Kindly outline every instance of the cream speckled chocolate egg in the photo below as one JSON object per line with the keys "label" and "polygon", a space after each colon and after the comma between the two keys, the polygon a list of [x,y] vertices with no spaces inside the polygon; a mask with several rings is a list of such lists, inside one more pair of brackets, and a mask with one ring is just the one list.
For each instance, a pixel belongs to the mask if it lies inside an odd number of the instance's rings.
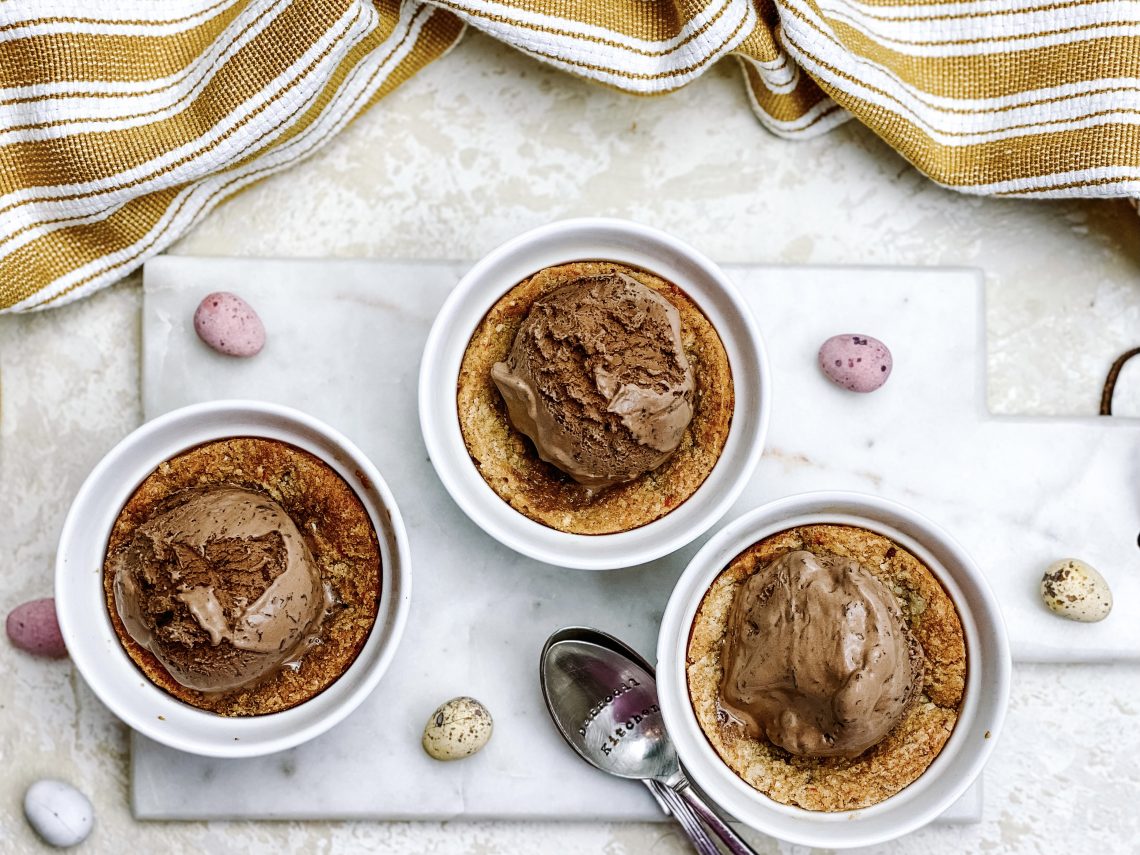
{"label": "cream speckled chocolate egg", "polygon": [[1106,580],[1095,568],[1078,559],[1065,559],[1054,563],[1047,568],[1040,585],[1041,597],[1049,609],[1060,616],[1072,620],[1084,622],[1097,622],[1107,617],[1112,608],[1113,600],[1111,591]]}
{"label": "cream speckled chocolate egg", "polygon": [[464,696],[451,699],[437,708],[425,726],[422,741],[423,749],[434,759],[446,761],[465,758],[477,752],[484,747],[492,735],[493,725],[492,717],[484,705],[473,698]]}

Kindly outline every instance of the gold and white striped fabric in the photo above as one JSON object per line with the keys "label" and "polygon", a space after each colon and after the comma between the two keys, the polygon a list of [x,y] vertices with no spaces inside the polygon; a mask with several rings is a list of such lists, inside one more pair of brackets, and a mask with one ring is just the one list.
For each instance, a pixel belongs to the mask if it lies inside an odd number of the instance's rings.
{"label": "gold and white striped fabric", "polygon": [[359,114],[427,63],[444,55],[468,24],[564,71],[635,94],[659,94],[685,85],[722,57],[738,58],[755,113],[769,131],[790,138],[818,135],[855,116],[934,180],[963,192],[1023,196],[1140,196],[1140,3],[1119,0],[444,0],[0,0],[0,311],[18,311],[63,304],[116,280],[162,250],[217,204],[253,183],[310,155]]}

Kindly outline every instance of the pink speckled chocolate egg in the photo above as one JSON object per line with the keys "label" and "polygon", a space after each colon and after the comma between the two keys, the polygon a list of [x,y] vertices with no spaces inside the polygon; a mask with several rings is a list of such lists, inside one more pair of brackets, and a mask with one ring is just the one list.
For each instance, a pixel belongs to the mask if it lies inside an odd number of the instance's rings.
{"label": "pink speckled chocolate egg", "polygon": [[261,352],[266,340],[265,328],[257,313],[241,298],[231,292],[214,292],[205,297],[198,306],[194,316],[194,329],[203,342],[218,352],[235,357],[251,357]]}
{"label": "pink speckled chocolate egg", "polygon": [[878,339],[863,334],[844,334],[834,336],[825,341],[819,351],[819,364],[824,374],[837,385],[854,392],[869,393],[881,387],[890,376],[893,362],[890,350]]}
{"label": "pink speckled chocolate egg", "polygon": [[6,624],[6,631],[13,645],[34,655],[53,658],[61,658],[67,656],[67,650],[62,637],[56,615],[54,598],[45,598],[27,602],[15,608],[8,616]]}

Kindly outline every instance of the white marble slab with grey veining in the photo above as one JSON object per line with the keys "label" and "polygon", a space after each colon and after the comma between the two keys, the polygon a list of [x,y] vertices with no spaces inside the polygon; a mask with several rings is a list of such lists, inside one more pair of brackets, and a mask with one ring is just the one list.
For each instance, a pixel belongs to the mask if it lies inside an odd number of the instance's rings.
{"label": "white marble slab with grey veining", "polygon": [[[698,544],[645,567],[605,574],[577,573],[535,563],[500,546],[472,525],[438,485],[419,436],[414,402],[419,354],[435,311],[465,265],[346,261],[278,261],[165,257],[147,266],[142,399],[148,418],[195,400],[251,396],[298,406],[343,430],[373,458],[398,498],[410,532],[414,570],[413,605],[407,633],[392,668],[373,697],[336,730],[292,752],[252,761],[217,761],[188,757],[136,737],[132,758],[135,815],[147,818],[281,817],[650,819],[660,816],[645,792],[585,768],[562,744],[544,714],[536,677],[538,651],[548,632],[567,623],[590,623],[613,632],[648,654],[654,647],[657,622],[673,582]],[[757,314],[773,359],[775,405],[768,450],[748,490],[727,518],[767,499],[808,489],[859,488],[904,501],[947,526],[974,552],[1003,601],[1017,656],[1033,661],[1074,661],[1135,658],[1140,647],[1135,583],[1140,421],[993,419],[984,410],[981,283],[976,271],[936,269],[730,267]],[[1118,590],[1118,611],[1100,627],[1067,625],[1042,609],[1033,590],[1043,563],[1073,552],[1099,566]],[[194,335],[189,318],[200,296],[217,289],[237,290],[258,308],[269,330],[269,346],[255,361],[231,361],[204,348]],[[436,765],[418,749],[419,728],[437,702],[460,693],[480,696],[496,716],[497,734],[487,751],[461,764]],[[827,335],[848,331],[867,332],[887,341],[895,352],[896,370],[886,388],[859,398],[827,384],[814,365],[815,349]],[[980,792],[975,789],[952,813],[960,822],[980,815]]]}

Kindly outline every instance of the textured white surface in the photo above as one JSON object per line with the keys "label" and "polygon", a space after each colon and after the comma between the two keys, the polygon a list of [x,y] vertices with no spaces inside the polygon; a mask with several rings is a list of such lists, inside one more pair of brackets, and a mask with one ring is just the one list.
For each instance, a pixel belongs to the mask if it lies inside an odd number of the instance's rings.
{"label": "textured white surface", "polygon": [[[721,261],[816,263],[973,264],[987,270],[990,402],[996,413],[1087,415],[1095,412],[1103,373],[1116,354],[1140,342],[1140,232],[1134,211],[1124,202],[1036,203],[961,197],[932,185],[867,132],[851,124],[819,140],[794,145],[768,136],[754,123],[732,66],[718,68],[685,90],[660,100],[632,99],[566,78],[479,37],[469,37],[456,51],[397,91],[312,161],[247,192],[214,214],[175,250],[195,254],[474,258],[524,228],[575,213],[629,216],[672,231]],[[92,796],[97,827],[83,852],[241,853],[355,851],[445,853],[682,853],[686,847],[669,825],[594,823],[135,823],[128,812],[127,735],[64,663],[35,661],[2,643],[0,669],[7,679],[0,705],[0,853],[47,852],[21,818],[20,801],[27,784],[45,775],[69,780]],[[134,280],[74,306],[41,316],[0,319],[0,596],[3,609],[50,592],[55,537],[72,494],[102,453],[139,422],[139,288]],[[927,829],[879,852],[951,855],[961,853],[1133,852],[1139,836],[1140,669],[1132,666],[1018,666],[1006,734],[988,768],[985,821],[973,827]],[[1140,365],[1121,378],[1119,412],[1140,413]],[[763,855],[782,851],[775,842],[756,841]]]}

